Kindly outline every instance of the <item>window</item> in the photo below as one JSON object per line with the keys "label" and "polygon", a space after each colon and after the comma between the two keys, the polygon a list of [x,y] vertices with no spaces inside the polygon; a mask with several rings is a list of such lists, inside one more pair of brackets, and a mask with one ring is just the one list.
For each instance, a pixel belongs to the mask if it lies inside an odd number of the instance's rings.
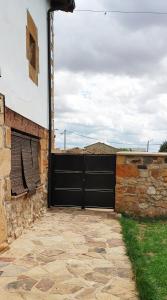
{"label": "window", "polygon": [[11,154],[12,158],[11,177],[12,191],[12,195],[17,195],[21,194],[25,192],[35,192],[36,188],[40,183],[39,160],[39,140],[30,136],[22,134],[12,131],[12,147]]}
{"label": "window", "polygon": [[38,31],[33,19],[32,18],[29,12],[27,10],[27,18],[26,37],[26,46],[27,58],[29,62],[29,76],[33,82],[37,85],[38,85],[39,64],[39,56],[38,37]]}

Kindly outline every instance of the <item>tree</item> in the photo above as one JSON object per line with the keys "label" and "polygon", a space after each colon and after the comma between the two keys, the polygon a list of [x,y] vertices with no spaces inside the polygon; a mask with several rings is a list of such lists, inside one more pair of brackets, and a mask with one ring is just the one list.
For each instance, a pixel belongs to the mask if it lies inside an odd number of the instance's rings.
{"label": "tree", "polygon": [[159,151],[160,152],[167,152],[167,141],[164,141],[161,145]]}

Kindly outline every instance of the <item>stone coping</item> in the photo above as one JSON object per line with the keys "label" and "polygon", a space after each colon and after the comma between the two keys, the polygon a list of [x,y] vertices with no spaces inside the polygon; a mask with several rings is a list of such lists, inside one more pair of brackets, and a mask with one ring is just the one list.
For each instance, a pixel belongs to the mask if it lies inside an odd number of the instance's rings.
{"label": "stone coping", "polygon": [[156,153],[146,152],[117,152],[116,155],[119,156],[150,156],[163,157],[167,157],[167,152]]}

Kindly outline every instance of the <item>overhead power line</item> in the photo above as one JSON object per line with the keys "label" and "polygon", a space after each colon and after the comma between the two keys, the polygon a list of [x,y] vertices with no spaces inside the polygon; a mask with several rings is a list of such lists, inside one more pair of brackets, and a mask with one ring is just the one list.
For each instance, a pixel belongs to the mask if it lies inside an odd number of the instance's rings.
{"label": "overhead power line", "polygon": [[[56,129],[56,131],[61,131],[59,134],[62,135],[66,135],[68,133],[73,134],[77,136],[91,140],[93,140],[97,142],[98,141],[103,140],[103,138],[98,139],[78,133],[78,132],[70,130],[64,130],[63,132],[59,129]],[[146,143],[136,143],[122,142],[118,142],[108,140],[110,144],[121,145],[133,147],[136,146],[145,147],[146,145]],[[150,146],[159,146],[162,144],[160,143],[151,143]]]}
{"label": "overhead power line", "polygon": [[100,10],[84,9],[76,9],[75,12],[83,12],[100,13],[107,14],[111,13],[112,15],[112,13],[121,14],[137,14],[154,15],[167,15],[167,11],[139,11],[135,11],[113,10]]}

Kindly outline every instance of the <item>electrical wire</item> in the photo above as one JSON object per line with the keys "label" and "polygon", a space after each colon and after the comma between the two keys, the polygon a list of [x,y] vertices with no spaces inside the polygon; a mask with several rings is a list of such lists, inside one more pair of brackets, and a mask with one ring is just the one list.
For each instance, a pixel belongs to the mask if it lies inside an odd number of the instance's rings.
{"label": "electrical wire", "polygon": [[[141,146],[145,147],[146,146],[146,142],[145,144],[143,143],[133,143],[121,142],[109,141],[110,144],[123,145],[132,146],[130,147],[135,146]],[[100,140],[89,136],[88,136],[78,133],[75,131],[70,130],[66,130],[66,132],[73,134],[77,136],[92,140],[96,141],[96,142]],[[162,144],[160,143],[151,143],[150,146],[159,146]],[[65,132],[62,132],[58,134],[62,135],[65,134],[63,133]],[[59,129],[54,129],[57,131],[62,131]]]}
{"label": "electrical wire", "polygon": [[145,14],[154,15],[167,15],[167,13],[165,10],[164,12],[160,11],[130,11],[114,10],[100,10],[84,9],[76,9],[75,12],[83,12],[100,13],[107,14],[111,13],[124,14],[143,14],[147,15]]}

